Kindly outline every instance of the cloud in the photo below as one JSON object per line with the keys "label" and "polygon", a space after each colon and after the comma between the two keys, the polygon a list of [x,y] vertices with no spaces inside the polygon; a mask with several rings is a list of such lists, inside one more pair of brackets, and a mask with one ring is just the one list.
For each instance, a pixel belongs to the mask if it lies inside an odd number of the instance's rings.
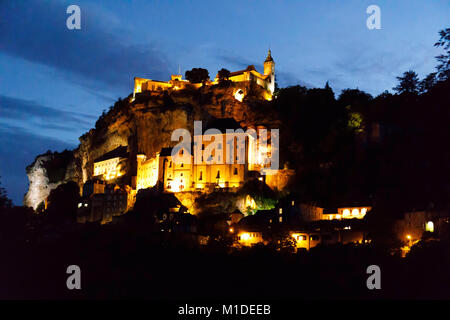
{"label": "cloud", "polygon": [[41,154],[49,150],[61,151],[65,149],[72,149],[76,146],[54,138],[44,137],[30,132],[20,127],[3,124],[0,127],[0,167],[1,185],[7,189],[8,195],[17,206],[22,204],[23,197],[27,190],[28,186],[28,181],[25,170],[26,166],[32,163],[37,155]]}
{"label": "cloud", "polygon": [[164,77],[169,73],[168,63],[162,52],[152,43],[138,44],[128,43],[128,37],[119,30],[111,30],[119,27],[113,22],[109,23],[110,17],[95,6],[86,4],[81,6],[81,30],[69,30],[66,26],[66,20],[69,15],[66,12],[67,7],[61,3],[52,1],[29,1],[25,2],[13,1],[2,1],[0,5],[0,50],[6,54],[33,62],[52,67],[60,71],[71,80],[88,88],[99,87],[106,84],[111,88],[129,89],[131,79],[136,75],[152,74],[155,78]]}
{"label": "cloud", "polygon": [[0,95],[0,115],[2,120],[9,119],[21,121],[22,123],[31,124],[33,120],[38,122],[40,128],[47,129],[53,129],[67,131],[79,130],[81,128],[85,129],[90,128],[95,121],[96,116],[76,112],[59,110],[57,109],[41,105],[32,101]]}

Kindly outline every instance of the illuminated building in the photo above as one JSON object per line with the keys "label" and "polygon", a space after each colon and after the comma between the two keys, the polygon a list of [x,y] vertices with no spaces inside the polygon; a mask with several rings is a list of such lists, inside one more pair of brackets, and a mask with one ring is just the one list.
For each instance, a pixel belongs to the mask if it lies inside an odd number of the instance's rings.
{"label": "illuminated building", "polygon": [[[271,55],[270,49],[266,58],[263,64],[263,73],[258,72],[253,65],[247,67],[246,69],[233,72],[230,73],[228,80],[239,83],[255,83],[268,91],[265,97],[267,100],[271,100],[275,89],[275,63]],[[192,84],[186,80],[182,79],[182,75],[171,75],[171,80],[166,82],[136,77],[134,79],[133,100],[135,97],[136,93],[147,91],[155,91],[176,90],[185,88],[189,86],[198,88],[204,84],[201,83]],[[242,89],[238,89],[235,94],[235,98],[241,102],[245,94],[245,93]],[[219,80],[218,75],[213,81],[207,81],[205,84],[210,85],[218,84]]]}
{"label": "illuminated building", "polygon": [[365,242],[365,232],[361,230],[352,230],[348,227],[344,227],[343,229],[330,231],[329,232],[307,231],[304,230],[300,231],[293,231],[289,234],[294,238],[296,245],[297,249],[303,248],[308,250],[320,244],[323,245],[327,245],[339,243],[346,244],[353,243],[357,243],[361,244]]}
{"label": "illuminated building", "polygon": [[368,211],[370,211],[372,208],[368,206],[363,206],[365,207],[345,207],[339,208],[337,209],[337,213],[327,213],[323,214],[323,216],[322,220],[331,220],[352,219],[363,219]]}
{"label": "illuminated building", "polygon": [[81,223],[90,222],[101,222],[102,224],[107,223],[112,221],[112,217],[123,214],[128,209],[128,193],[115,184],[111,184],[104,187],[104,193],[94,193],[89,195],[83,196],[82,200],[78,203],[77,216],[77,222]]}
{"label": "illuminated building", "polygon": [[126,163],[128,159],[127,146],[121,146],[113,150],[94,160],[93,176],[105,180],[111,180],[117,178],[121,176],[125,173],[126,169]]}
{"label": "illuminated building", "polygon": [[[137,169],[136,186],[137,190],[155,186],[158,182],[162,183],[164,191],[172,192],[193,191],[211,191],[217,188],[235,189],[243,185],[249,170],[257,170],[266,166],[260,153],[267,150],[258,149],[260,144],[252,137],[248,135],[243,131],[234,133],[234,143],[230,144],[225,133],[211,134],[206,130],[203,134],[194,136],[194,142],[189,150],[182,148],[172,156],[173,148],[164,148],[152,158],[148,158],[143,154],[137,154]],[[221,132],[225,132],[225,129],[243,129],[232,119],[220,119],[211,124],[211,128],[217,129]],[[250,208],[256,208],[253,199],[249,199],[246,203]],[[246,143],[237,143],[238,140]]]}
{"label": "illuminated building", "polygon": [[238,243],[244,246],[251,246],[259,243],[263,243],[264,241],[262,234],[262,232],[256,231],[242,231],[237,235],[237,239]]}
{"label": "illuminated building", "polygon": [[422,239],[424,232],[427,232],[439,238],[441,231],[446,229],[450,222],[450,218],[445,210],[441,211],[435,210],[422,210],[420,211],[412,211],[404,213],[403,219],[397,221],[395,228],[398,239],[404,242],[407,247],[406,249],[409,251],[409,247]]}
{"label": "illuminated building", "polygon": [[302,203],[300,206],[300,211],[302,216],[305,221],[333,220],[352,219],[363,219],[367,213],[372,209],[370,206],[350,207],[341,207],[327,212],[323,207],[320,207],[314,204]]}

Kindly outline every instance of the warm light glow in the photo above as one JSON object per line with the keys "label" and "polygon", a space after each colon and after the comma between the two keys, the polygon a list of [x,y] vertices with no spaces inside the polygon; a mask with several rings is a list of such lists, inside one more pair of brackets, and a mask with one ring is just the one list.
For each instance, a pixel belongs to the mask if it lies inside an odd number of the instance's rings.
{"label": "warm light glow", "polygon": [[365,215],[367,212],[367,208],[362,208],[361,211],[361,215]]}
{"label": "warm light glow", "polygon": [[250,238],[250,234],[248,233],[241,233],[240,235],[240,239],[243,241],[248,241]]}
{"label": "warm light glow", "polygon": [[408,234],[406,237],[408,240],[411,240],[411,235]]}
{"label": "warm light glow", "polygon": [[346,217],[350,215],[350,210],[348,209],[344,209],[343,212],[343,216]]}
{"label": "warm light glow", "polygon": [[245,204],[245,208],[251,207],[249,208],[253,209],[256,209],[256,204],[254,199],[249,195],[246,196]]}
{"label": "warm light glow", "polygon": [[339,219],[337,220],[341,219],[341,215],[337,214],[336,217],[336,219]]}
{"label": "warm light glow", "polygon": [[244,93],[242,89],[238,89],[240,90],[237,90],[234,96],[236,100],[240,101],[241,102],[242,102],[244,97]]}
{"label": "warm light glow", "polygon": [[234,232],[234,229],[233,228],[229,228],[229,232],[232,233]]}
{"label": "warm light glow", "polygon": [[426,224],[425,230],[429,232],[434,232],[434,223],[432,221],[428,221]]}
{"label": "warm light glow", "polygon": [[359,214],[359,210],[355,208],[355,209],[352,210],[352,215],[356,216],[357,215]]}

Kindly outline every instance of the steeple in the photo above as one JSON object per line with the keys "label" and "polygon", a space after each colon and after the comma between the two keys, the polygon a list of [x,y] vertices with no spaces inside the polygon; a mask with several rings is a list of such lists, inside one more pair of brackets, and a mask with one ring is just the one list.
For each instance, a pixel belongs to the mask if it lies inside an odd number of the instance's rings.
{"label": "steeple", "polygon": [[271,51],[269,48],[267,57],[264,62],[264,76],[266,76],[267,89],[273,94],[273,93],[275,89],[275,63],[271,55]]}
{"label": "steeple", "polygon": [[273,60],[272,56],[271,55],[271,51],[269,48],[268,53],[268,55],[265,61],[266,62],[272,62]]}

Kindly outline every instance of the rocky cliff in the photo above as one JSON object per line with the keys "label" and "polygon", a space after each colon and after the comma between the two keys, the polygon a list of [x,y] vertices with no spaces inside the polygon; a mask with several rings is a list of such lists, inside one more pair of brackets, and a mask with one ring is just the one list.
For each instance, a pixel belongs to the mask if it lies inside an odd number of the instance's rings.
{"label": "rocky cliff", "polygon": [[26,167],[26,171],[29,181],[29,188],[24,198],[24,205],[31,207],[35,210],[40,206],[44,206],[45,199],[49,196],[50,192],[61,184],[70,181],[74,181],[80,184],[81,180],[79,165],[75,159],[73,151],[66,150],[60,153],[58,152],[50,152],[37,156],[32,164]]}
{"label": "rocky cliff", "polygon": [[[45,154],[37,157],[35,161],[27,168],[27,173],[30,183],[29,190],[24,199],[24,205],[31,206],[35,208],[46,198],[52,189],[56,188],[59,184],[72,180],[81,184],[93,175],[93,160],[121,145],[127,145],[130,159],[129,175],[135,174],[135,161],[137,153],[144,153],[151,157],[162,148],[175,145],[171,140],[171,135],[174,129],[185,128],[192,132],[194,120],[202,120],[204,127],[210,121],[219,118],[233,118],[244,127],[262,125],[274,128],[280,128],[274,116],[270,114],[270,102],[263,99],[266,93],[259,86],[242,83],[228,83],[224,85],[207,86],[196,89],[187,89],[169,92],[145,92],[137,95],[135,100],[131,102],[131,96],[123,100],[119,100],[107,113],[102,115],[97,122],[95,127],[80,137],[80,145],[71,154],[69,161],[55,161],[60,164],[59,172],[65,172],[52,178],[50,172],[55,169],[56,164],[49,168],[50,161],[58,158],[58,154]],[[238,90],[242,90],[244,95],[242,102],[235,98],[235,94]]]}

